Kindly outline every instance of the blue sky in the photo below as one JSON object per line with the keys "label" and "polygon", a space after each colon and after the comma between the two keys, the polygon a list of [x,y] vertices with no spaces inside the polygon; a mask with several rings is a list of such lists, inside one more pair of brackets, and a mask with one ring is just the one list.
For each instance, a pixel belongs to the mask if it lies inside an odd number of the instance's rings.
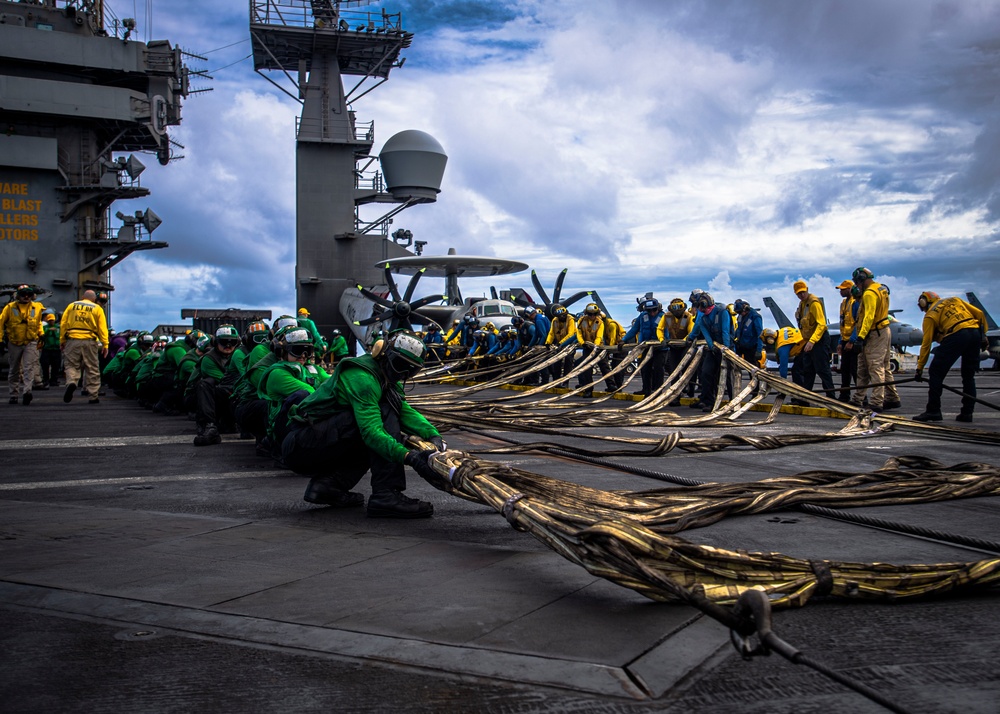
{"label": "blue sky", "polygon": [[[523,260],[536,270],[548,290],[564,266],[567,292],[595,288],[620,322],[632,319],[636,297],[650,290],[665,302],[701,287],[722,303],[742,298],[761,308],[763,295],[773,295],[790,315],[796,303],[791,284],[801,277],[834,310],[840,299],[834,286],[863,264],[890,287],[903,321],[920,324],[915,297],[926,288],[948,296],[974,289],[995,316],[1000,308],[1000,2],[900,0],[712,0],[616,0],[598,3],[558,0],[468,2],[397,0],[372,6],[402,13],[403,27],[416,34],[403,67],[354,105],[359,121],[375,121],[376,150],[393,134],[411,128],[431,133],[450,158],[438,203],[410,208],[394,221],[428,243],[424,254],[465,253]],[[165,220],[154,236],[172,247],[131,257],[113,270],[115,329],[179,322],[181,307],[267,307],[277,315],[294,309],[294,122],[299,105],[251,70],[247,0],[153,0],[142,4],[111,0],[118,17],[138,16],[138,39],[164,39],[208,59],[191,65],[212,72],[211,91],[186,99],[182,125],[172,132],[185,158],[163,168],[150,159],[141,182],[153,192],[144,201]],[[497,288],[531,286],[528,272],[492,281]],[[490,281],[463,282],[465,295],[487,293]],[[421,294],[442,289],[431,279]],[[116,210],[145,207],[119,201]]]}

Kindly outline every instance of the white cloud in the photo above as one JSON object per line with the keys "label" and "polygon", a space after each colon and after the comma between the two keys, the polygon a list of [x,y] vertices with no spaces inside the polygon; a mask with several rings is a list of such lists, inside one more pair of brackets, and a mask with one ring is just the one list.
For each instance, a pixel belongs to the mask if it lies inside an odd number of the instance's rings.
{"label": "white cloud", "polygon": [[[743,297],[756,304],[768,291],[792,300],[790,275],[810,275],[827,301],[840,301],[833,287],[861,263],[893,274],[893,296],[909,309],[922,288],[956,293],[999,279],[1000,167],[997,163],[1000,75],[995,38],[1000,30],[1000,6],[985,1],[956,3],[712,2],[621,0],[612,3],[522,2],[467,7],[460,26],[440,26],[433,5],[404,3],[404,18],[426,26],[406,53],[411,61],[356,105],[359,121],[375,120],[377,146],[402,129],[419,128],[436,136],[450,156],[438,203],[409,209],[395,218],[394,227],[408,227],[431,255],[448,250],[523,259],[538,271],[548,291],[563,266],[574,289],[594,288],[627,322],[638,295],[684,296],[694,287],[712,285],[720,301]],[[242,64],[218,73],[215,92],[188,99],[177,138],[184,146],[185,161],[148,171],[143,180],[154,192],[148,203],[166,220],[156,236],[172,247],[134,262],[150,282],[201,277],[226,297],[294,302],[295,103]],[[202,51],[246,38],[246,3],[229,0],[214,4],[209,18],[200,4],[181,3],[157,26],[183,46]],[[528,274],[470,284],[469,293],[516,284],[531,290]],[[249,53],[248,43],[208,55],[212,67]],[[168,287],[153,287],[150,304],[179,299]],[[150,265],[170,265],[166,276]],[[488,18],[476,25],[477,8]]]}

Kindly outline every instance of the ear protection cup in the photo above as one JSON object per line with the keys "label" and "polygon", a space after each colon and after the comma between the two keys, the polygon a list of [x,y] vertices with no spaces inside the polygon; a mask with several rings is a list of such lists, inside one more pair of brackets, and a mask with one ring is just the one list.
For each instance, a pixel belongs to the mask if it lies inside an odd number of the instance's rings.
{"label": "ear protection cup", "polygon": [[372,347],[371,352],[372,357],[377,358],[383,353],[386,347],[386,340],[382,339],[376,341]]}

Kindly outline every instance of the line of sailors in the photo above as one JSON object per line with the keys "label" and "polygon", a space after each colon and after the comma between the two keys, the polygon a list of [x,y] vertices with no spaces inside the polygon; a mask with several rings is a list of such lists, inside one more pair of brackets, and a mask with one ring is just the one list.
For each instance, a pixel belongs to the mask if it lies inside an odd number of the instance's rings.
{"label": "line of sailors", "polygon": [[[745,301],[737,300],[728,308],[716,305],[711,295],[696,289],[689,296],[690,308],[683,298],[674,298],[665,311],[659,300],[650,297],[637,299],[638,316],[628,330],[603,312],[596,303],[589,303],[579,316],[572,315],[565,306],[555,303],[549,307],[551,318],[534,306],[527,306],[521,315],[513,316],[510,325],[497,329],[491,321],[483,325],[475,315],[469,314],[455,321],[445,335],[435,323],[429,326],[422,339],[437,360],[461,354],[501,361],[515,357],[537,347],[576,344],[582,346],[584,359],[598,346],[613,347],[597,363],[602,376],[607,376],[624,357],[624,345],[652,341],[662,343],[641,369],[642,393],[647,396],[661,386],[667,374],[672,373],[693,341],[705,339],[711,354],[703,361],[702,392],[694,407],[707,409],[714,400],[714,386],[722,358],[714,348],[717,343],[735,350],[754,364],[766,365],[761,315]],[[530,379],[544,383],[560,378],[572,369],[576,353],[571,353],[567,358]],[[623,378],[620,372],[605,379],[609,392],[621,389]],[[593,380],[593,369],[579,374],[580,386],[590,385]],[[592,387],[581,394],[592,397]]]}
{"label": "line of sailors", "polygon": [[364,506],[363,495],[349,491],[371,470],[372,494],[366,507],[369,517],[420,518],[432,515],[432,504],[405,496],[404,463],[431,480],[439,478],[428,463],[429,450],[410,449],[403,445],[403,434],[418,436],[443,451],[446,447],[437,430],[405,401],[402,383],[423,367],[426,351],[421,341],[409,331],[396,331],[374,344],[370,354],[348,359],[344,337],[336,330],[326,352],[316,330],[304,324],[309,315],[282,315],[270,327],[262,321],[249,324],[241,336],[233,325],[221,325],[212,336],[194,330],[179,341],[160,340],[147,333],[138,335],[109,362],[104,375],[118,395],[136,397],[141,405],[163,415],[187,414],[197,422],[196,447],[219,444],[224,433],[239,433],[242,438],[255,438],[257,455],[273,457],[283,466],[311,478],[303,499],[308,502],[336,507]]}
{"label": "line of sailors", "polygon": [[[257,387],[264,369],[278,361],[292,361],[302,364],[295,379],[314,386],[317,380],[330,376],[326,369],[349,353],[346,340],[339,330],[334,330],[330,341],[323,340],[305,310],[300,309],[298,318],[283,314],[270,328],[263,320],[250,323],[241,336],[233,325],[221,325],[212,336],[194,329],[177,341],[145,332],[117,334],[112,342],[114,355],[103,370],[103,380],[119,396],[137,399],[140,405],[164,415],[194,414],[198,425],[195,445],[220,444],[221,434],[235,432],[237,423],[248,423],[242,433],[254,435],[260,444],[270,431],[266,416],[272,411],[259,402],[248,413],[237,415],[257,396]],[[307,351],[309,360],[299,359]],[[248,378],[251,366],[257,367]]]}

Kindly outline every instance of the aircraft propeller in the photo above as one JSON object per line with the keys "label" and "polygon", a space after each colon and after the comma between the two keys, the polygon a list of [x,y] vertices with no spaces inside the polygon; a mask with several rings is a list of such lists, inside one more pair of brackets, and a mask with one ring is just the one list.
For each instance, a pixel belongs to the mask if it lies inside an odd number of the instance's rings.
{"label": "aircraft propeller", "polygon": [[389,288],[391,300],[377,294],[359,284],[355,286],[363,296],[383,308],[383,312],[353,323],[359,326],[366,326],[381,322],[390,321],[387,330],[392,331],[398,329],[413,330],[410,318],[413,311],[430,303],[448,299],[445,295],[430,295],[411,302],[418,280],[427,268],[422,268],[411,277],[402,296],[392,276],[391,268],[388,263],[384,269],[386,282]]}
{"label": "aircraft propeller", "polygon": [[[552,318],[552,306],[557,303],[565,307],[593,294],[593,291],[579,291],[562,301],[561,297],[563,285],[568,269],[564,268],[557,277],[551,301],[533,269],[531,273],[531,279],[534,286],[545,306],[545,313],[548,317]],[[532,304],[520,296],[514,296],[513,299],[516,304],[525,307]]]}

